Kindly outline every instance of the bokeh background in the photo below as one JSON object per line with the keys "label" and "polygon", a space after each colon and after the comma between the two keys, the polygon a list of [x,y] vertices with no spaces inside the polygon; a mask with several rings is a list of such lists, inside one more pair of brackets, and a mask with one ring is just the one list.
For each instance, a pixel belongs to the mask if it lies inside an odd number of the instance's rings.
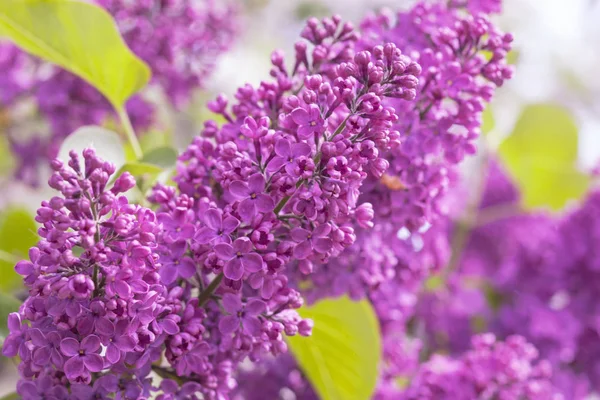
{"label": "bokeh background", "polygon": [[[534,103],[557,103],[568,109],[574,116],[579,129],[579,163],[581,168],[589,171],[599,165],[600,155],[600,52],[600,0],[505,0],[503,15],[495,17],[502,30],[512,32],[515,37],[513,59],[516,66],[515,77],[500,90],[491,106],[495,123],[494,140],[499,140],[510,131],[524,106]],[[222,92],[230,96],[237,87],[246,83],[256,84],[267,76],[270,65],[270,54],[273,49],[282,49],[289,54],[306,18],[340,14],[345,20],[359,21],[365,14],[382,7],[407,8],[412,1],[363,0],[239,0],[240,20],[239,34],[232,49],[218,60],[215,73],[208,81],[206,89],[196,94],[194,103],[173,119],[174,143],[182,149],[198,131],[200,125],[207,116],[204,105],[207,100]],[[22,241],[14,241],[15,236],[24,235],[34,240],[35,228],[28,217],[48,194],[47,188],[33,189],[12,179],[13,163],[6,151],[4,142],[0,147],[5,149],[0,156],[0,260],[0,289],[13,285],[16,278],[10,270],[11,259],[18,259],[26,255]],[[3,358],[0,367],[0,396],[13,391],[16,380],[14,365]],[[7,210],[21,209],[21,216],[7,218]],[[470,164],[465,164],[466,174],[473,172],[469,170]]]}

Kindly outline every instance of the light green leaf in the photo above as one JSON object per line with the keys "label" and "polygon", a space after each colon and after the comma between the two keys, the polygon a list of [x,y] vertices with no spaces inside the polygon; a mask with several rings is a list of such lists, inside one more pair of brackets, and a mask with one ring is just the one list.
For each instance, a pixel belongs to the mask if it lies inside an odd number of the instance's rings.
{"label": "light green leaf", "polygon": [[125,163],[125,155],[121,139],[118,134],[102,127],[96,126],[84,126],[72,133],[65,139],[60,148],[58,157],[64,162],[68,162],[69,158],[69,152],[73,150],[79,154],[81,167],[83,167],[83,158],[81,154],[84,149],[89,148],[94,148],[96,154],[104,160],[113,163],[118,171]]}
{"label": "light green leaf", "polygon": [[15,392],[14,392],[6,395],[1,398],[0,399],[1,400],[18,400],[22,398]]}
{"label": "light green leaf", "polygon": [[574,120],[570,113],[560,106],[549,104],[535,104],[524,109],[512,133],[501,144],[498,151],[510,174],[516,181],[522,193],[522,201],[524,206],[529,208],[542,207],[548,207],[554,210],[560,210],[570,200],[579,198],[584,195],[588,188],[591,179],[577,168],[578,148],[578,130]]}
{"label": "light green leaf", "polygon": [[118,172],[117,176],[124,172],[128,172],[132,175],[137,178],[142,177],[157,177],[163,170],[162,168],[156,165],[151,164],[147,163],[137,163],[126,163]]}
{"label": "light green leaf", "polygon": [[173,166],[176,163],[178,154],[176,150],[170,147],[158,147],[147,152],[141,160],[141,162],[150,164],[166,168]]}
{"label": "light green leaf", "polygon": [[4,292],[8,292],[21,286],[21,277],[14,271],[14,267],[18,261],[27,258],[29,249],[35,245],[38,240],[36,224],[33,217],[29,211],[19,208],[10,208],[4,211],[0,217],[0,290]]}
{"label": "light green leaf", "polygon": [[488,104],[486,108],[484,110],[482,114],[482,122],[481,131],[483,135],[487,135],[489,133],[494,129],[495,125],[495,121],[493,113],[491,107],[492,106]]}
{"label": "light green leaf", "polygon": [[8,334],[7,320],[10,313],[18,311],[21,304],[19,300],[10,295],[6,294],[0,292],[0,335],[6,337]]}
{"label": "light green leaf", "polygon": [[120,176],[123,172],[128,172],[135,177],[137,186],[143,194],[146,191],[152,184],[156,182],[159,176],[164,170],[159,166],[147,163],[135,162],[130,163],[126,163],[118,172],[115,176],[116,177]]}
{"label": "light green leaf", "polygon": [[146,85],[150,78],[150,69],[143,61],[133,54],[124,42],[110,14],[100,7],[90,3],[74,0],[1,0],[0,5],[0,35],[7,37],[26,51],[62,67],[81,77],[97,88],[117,109],[123,106],[127,99]]}
{"label": "light green leaf", "polygon": [[378,322],[371,304],[365,300],[355,302],[346,297],[324,300],[310,307],[304,307],[299,310],[301,317],[314,320],[313,334],[309,337],[289,337],[288,342],[291,350],[300,366],[322,400],[363,400],[370,399],[376,384],[381,353],[381,342]]}

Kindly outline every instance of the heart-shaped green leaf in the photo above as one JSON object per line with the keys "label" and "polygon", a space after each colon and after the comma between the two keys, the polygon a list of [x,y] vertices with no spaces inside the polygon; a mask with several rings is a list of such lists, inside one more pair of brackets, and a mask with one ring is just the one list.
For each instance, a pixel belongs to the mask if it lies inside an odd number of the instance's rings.
{"label": "heart-shaped green leaf", "polygon": [[578,130],[574,120],[570,113],[562,107],[551,104],[537,104],[526,107],[517,122],[513,131],[500,145],[498,152],[509,172],[518,184],[522,194],[523,205],[530,208],[541,207],[548,207],[555,210],[560,210],[570,199],[577,199],[584,195],[588,188],[590,181],[589,177],[577,168],[578,152]]}
{"label": "heart-shaped green leaf", "polygon": [[116,109],[122,108],[127,99],[146,85],[151,75],[149,67],[130,50],[124,42],[110,14],[100,7],[93,4],[75,0],[1,0],[0,5],[0,35],[7,37],[26,51],[69,70],[87,81],[103,93]]}
{"label": "heart-shaped green leaf", "polygon": [[378,322],[371,304],[365,300],[355,302],[346,297],[327,299],[308,307],[303,307],[299,311],[303,318],[311,318],[314,322],[313,334],[309,337],[289,337],[288,342],[291,350],[300,366],[322,400],[365,400],[371,398],[377,381],[379,363],[381,358],[381,342]]}

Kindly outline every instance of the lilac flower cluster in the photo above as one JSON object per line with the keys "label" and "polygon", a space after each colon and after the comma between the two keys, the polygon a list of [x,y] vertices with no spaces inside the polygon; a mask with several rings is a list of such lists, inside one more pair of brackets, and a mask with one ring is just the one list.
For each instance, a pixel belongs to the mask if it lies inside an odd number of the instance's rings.
{"label": "lilac flower cluster", "polygon": [[[421,330],[415,316],[416,306],[422,304],[420,292],[425,278],[445,265],[450,259],[449,235],[453,227],[443,219],[453,200],[445,191],[456,172],[456,165],[467,155],[475,151],[474,143],[478,136],[481,123],[481,112],[496,88],[512,75],[505,58],[513,38],[498,31],[481,12],[498,11],[499,2],[420,2],[408,11],[398,13],[395,19],[385,13],[366,19],[361,26],[362,36],[357,45],[366,47],[381,40],[392,41],[405,53],[418,60],[424,70],[417,89],[416,105],[391,99],[386,100],[400,115],[392,127],[399,132],[401,144],[382,155],[391,165],[383,175],[368,175],[357,203],[370,207],[357,210],[354,226],[357,241],[339,256],[322,265],[313,265],[311,274],[306,274],[301,265],[292,271],[291,280],[311,302],[324,297],[347,294],[356,299],[367,297],[372,303],[378,315],[383,337],[384,355],[376,398],[399,398],[402,391],[396,383],[398,376],[410,376],[419,364],[420,352],[427,352],[419,340],[407,338]],[[278,360],[269,363],[258,373],[251,372],[252,379],[271,379],[275,373],[279,387],[304,393],[302,381],[290,377],[298,375],[295,367]],[[248,383],[241,391],[246,394],[254,384]]]}
{"label": "lilac flower cluster", "polygon": [[494,334],[485,334],[472,337],[472,349],[457,359],[437,355],[421,365],[405,391],[399,398],[407,400],[446,400],[496,399],[503,400],[521,399],[558,400],[563,399],[550,382],[551,370],[550,364],[546,361],[537,362],[538,353],[535,347],[519,336],[508,337],[505,342],[497,342]]}
{"label": "lilac flower cluster", "polygon": [[[404,374],[396,375],[394,382],[386,386],[380,386],[379,391],[373,398],[379,400],[389,399],[412,400],[455,400],[490,399],[509,400],[519,399],[530,400],[564,400],[551,381],[552,368],[547,360],[539,360],[538,351],[521,336],[510,336],[504,342],[496,340],[494,334],[475,335],[471,340],[471,347],[461,356],[456,358],[437,354],[421,364],[417,359],[408,360],[410,355],[419,347],[406,347],[405,357],[407,362]],[[302,374],[290,359],[280,358],[277,363],[269,362],[263,363],[260,368],[242,372],[240,396],[233,399],[262,399],[264,394],[277,399],[287,391],[293,392],[298,400],[313,400],[318,398]]]}
{"label": "lilac flower cluster", "polygon": [[536,346],[542,356],[552,364],[554,372],[553,382],[566,399],[583,399],[600,388],[597,357],[600,341],[596,326],[598,319],[598,303],[594,294],[598,278],[597,269],[598,218],[600,211],[600,195],[596,189],[576,208],[562,216],[552,215],[538,211],[527,212],[519,208],[519,192],[495,162],[489,168],[486,186],[474,227],[470,230],[468,242],[461,253],[454,271],[449,272],[445,287],[422,296],[416,308],[415,319],[420,321],[424,334],[423,339],[430,351],[443,350],[458,354],[468,348],[467,338],[482,330],[490,330],[502,337],[514,334],[521,335]]}
{"label": "lilac flower cluster", "polygon": [[[367,51],[354,52],[358,37],[352,26],[337,17],[309,21],[302,33],[304,40],[297,43],[294,66],[288,72],[280,52],[273,53],[272,81],[241,88],[231,108],[222,95],[208,106],[227,120],[221,128],[211,121],[180,157],[174,187],[158,184],[148,198],[157,207],[157,212],[129,204],[121,194],[136,184],[129,174],[117,178],[112,189],[105,189],[115,168],[98,160],[91,151],[84,152],[85,168],[81,171],[75,153],[67,166],[55,161],[50,185],[64,195],[43,203],[38,213],[42,241],[16,269],[24,276],[31,294],[19,313],[11,315],[11,333],[4,346],[6,356],[21,355],[19,392],[25,396],[51,388],[62,396],[103,398],[117,386],[118,398],[143,398],[156,391],[160,399],[192,398],[223,399],[235,388],[234,370],[245,358],[256,362],[268,354],[276,356],[287,351],[284,335],[310,335],[312,325],[295,311],[304,302],[299,292],[289,285],[288,271],[297,270],[308,274],[355,243],[354,222],[369,226],[374,213],[369,203],[356,203],[367,176],[382,177],[389,163],[381,156],[399,145],[399,134],[391,128],[397,119],[394,109],[383,104],[386,98],[413,100],[421,68],[392,44],[378,45]],[[164,379],[158,388],[152,386],[147,378],[151,370]],[[39,350],[50,340],[55,342],[48,350]],[[48,353],[57,359],[48,364]]]}
{"label": "lilac flower cluster", "polygon": [[[236,32],[235,16],[236,10],[232,4],[217,4],[212,0],[158,1],[94,0],[96,4],[102,6],[113,15],[128,46],[151,67],[153,77],[152,85],[159,88],[173,105],[182,106],[190,97],[192,90],[201,87],[207,76],[214,68],[216,57],[228,48]],[[11,45],[1,45],[0,50],[0,63],[6,73],[0,81],[1,107],[12,113],[25,103],[30,105],[35,117],[49,126],[34,135],[23,135],[23,131],[29,129],[16,122],[23,117],[14,115],[8,131],[13,151],[18,157],[16,171],[16,177],[34,185],[38,184],[38,162],[33,160],[50,160],[55,157],[62,140],[76,129],[84,125],[98,125],[113,115],[112,108],[99,92],[83,80],[70,73],[34,59]],[[155,105],[138,95],[131,98],[126,107],[134,126],[141,131],[157,122]]]}
{"label": "lilac flower cluster", "polygon": [[[115,167],[97,158],[92,150],[85,150],[83,164],[74,152],[67,165],[55,159],[52,164],[54,172],[49,181],[50,186],[62,194],[43,202],[35,219],[42,225],[39,229],[40,242],[30,250],[29,259],[18,263],[15,268],[23,277],[30,294],[18,313],[9,315],[10,334],[4,342],[3,353],[7,357],[20,356],[19,371],[22,377],[17,390],[24,399],[38,398],[35,393],[49,393],[57,399],[70,398],[67,388],[78,398],[102,398],[110,392],[119,393],[125,398],[138,398],[149,389],[144,377],[160,355],[160,347],[166,336],[179,331],[177,308],[172,306],[173,296],[160,284],[156,238],[161,228],[153,211],[138,205],[129,204],[124,194],[136,184],[134,178],[127,173],[119,177],[108,188]],[[122,377],[127,377],[127,383],[119,384]]]}
{"label": "lilac flower cluster", "polygon": [[[480,133],[481,115],[486,103],[490,101],[496,89],[512,76],[512,68],[506,64],[506,56],[511,46],[512,36],[499,31],[484,14],[467,14],[463,8],[451,2],[419,2],[410,10],[393,15],[384,13],[365,19],[361,25],[364,45],[368,46],[371,41],[391,41],[406,53],[414,57],[423,69],[415,106],[390,102],[400,116],[394,128],[400,132],[403,144],[389,153],[390,170],[380,184],[373,183],[373,192],[366,195],[366,200],[377,204],[381,217],[414,231],[426,223],[432,223],[436,216],[447,212],[443,208],[443,198],[458,163],[476,151],[475,142]],[[468,6],[476,3],[468,2]]]}
{"label": "lilac flower cluster", "polygon": [[[220,97],[209,105],[212,111],[222,114],[227,122],[221,128],[211,121],[182,155],[174,179],[178,189],[157,185],[149,199],[159,205],[158,216],[164,227],[161,246],[162,280],[169,287],[199,288],[201,303],[207,312],[205,326],[212,328],[209,352],[218,360],[228,360],[234,367],[246,357],[257,362],[268,353],[278,355],[287,349],[281,335],[310,334],[310,322],[301,320],[295,310],[303,303],[300,293],[288,285],[290,272],[297,270],[310,275],[315,267],[336,256],[355,242],[353,222],[358,219],[367,225],[373,214],[369,204],[356,205],[362,184],[369,174],[382,175],[388,163],[379,155],[397,145],[397,133],[390,129],[397,118],[393,109],[381,104],[388,96],[413,100],[420,68],[392,44],[375,47],[370,51],[353,52],[357,37],[350,24],[343,24],[338,16],[320,21],[311,18],[302,33],[303,41],[297,43],[294,66],[288,72],[279,51],[272,55],[274,81],[261,83],[258,88],[246,86],[237,91],[235,103],[229,107],[225,97]],[[167,352],[167,360],[178,369],[179,358],[186,355]],[[201,267],[196,271],[186,266],[191,262]],[[234,387],[218,387],[222,393]]]}

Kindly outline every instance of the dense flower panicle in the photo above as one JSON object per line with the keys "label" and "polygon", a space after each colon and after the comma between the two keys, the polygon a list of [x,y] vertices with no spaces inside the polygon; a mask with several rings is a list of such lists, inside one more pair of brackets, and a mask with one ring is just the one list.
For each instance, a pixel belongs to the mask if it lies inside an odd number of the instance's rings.
{"label": "dense flower panicle", "polygon": [[457,359],[436,355],[421,366],[402,395],[394,398],[423,400],[428,399],[443,400],[500,399],[505,400],[520,399],[559,400],[563,399],[550,382],[551,368],[547,361],[537,361],[538,355],[537,350],[523,338],[518,336],[511,336],[504,342],[497,342],[493,333],[473,336],[472,349]]}
{"label": "dense flower panicle", "polygon": [[[133,177],[126,173],[109,185],[115,167],[97,158],[92,150],[84,150],[82,164],[77,154],[73,153],[67,165],[57,160],[52,163],[54,173],[48,183],[62,195],[43,202],[35,219],[42,225],[39,229],[40,242],[30,250],[29,259],[18,263],[14,269],[23,276],[30,295],[19,311],[9,316],[11,334],[4,341],[3,354],[10,357],[17,355],[22,359],[19,368],[22,378],[18,386],[19,394],[25,399],[37,398],[33,393],[53,391],[57,399],[68,398],[68,387],[74,395],[80,386],[103,381],[131,375],[134,370],[142,372],[137,375],[140,381],[131,378],[128,389],[140,393],[144,390],[143,376],[160,354],[159,348],[167,335],[178,329],[179,316],[170,303],[169,294],[160,283],[156,238],[160,228],[153,211],[129,203],[123,194],[135,185]],[[97,395],[103,390],[112,390],[98,387]]]}
{"label": "dense flower panicle", "polygon": [[[200,295],[206,314],[203,324],[210,335],[208,352],[217,360],[228,360],[232,371],[246,356],[257,362],[267,354],[278,355],[288,349],[281,335],[310,334],[311,323],[301,319],[295,311],[303,302],[299,292],[288,284],[290,273],[311,274],[318,265],[336,257],[355,242],[354,221],[369,227],[372,213],[367,205],[358,206],[357,201],[363,183],[369,175],[381,176],[388,164],[380,155],[398,145],[398,134],[390,129],[397,118],[393,109],[382,104],[386,97],[413,100],[420,68],[392,44],[376,46],[369,51],[354,52],[357,35],[350,24],[343,24],[338,16],[322,20],[310,19],[302,33],[304,40],[295,45],[296,55],[293,67],[287,70],[280,52],[272,53],[272,81],[264,81],[257,89],[248,85],[238,90],[231,106],[222,95],[208,105],[211,110],[222,115],[227,122],[220,128],[211,121],[182,155],[174,178],[178,190],[160,185],[154,188],[149,200],[158,205],[158,220],[177,221],[174,227],[195,226],[195,234],[179,238],[167,225],[159,251],[164,264],[170,258],[173,240],[185,241],[184,257],[192,259],[201,267],[195,276],[174,275],[163,267],[160,274],[166,285],[199,287]],[[230,377],[230,386],[215,387],[215,393],[224,393],[234,388]],[[170,363],[179,369],[178,359],[166,353]]]}
{"label": "dense flower panicle", "polygon": [[408,11],[394,15],[385,12],[365,19],[361,25],[363,36],[361,43],[368,47],[372,41],[392,41],[404,52],[417,60],[423,69],[415,106],[392,101],[388,102],[397,110],[399,118],[394,127],[400,133],[403,144],[390,152],[387,158],[391,165],[385,180],[373,187],[373,194],[366,194],[366,200],[378,205],[381,215],[413,230],[428,222],[433,222],[436,216],[444,213],[442,201],[455,167],[466,156],[475,153],[475,143],[480,133],[481,113],[496,89],[512,76],[512,68],[506,64],[506,56],[511,46],[512,36],[499,31],[484,14],[467,14],[459,2],[435,3],[420,2]]}
{"label": "dense flower panicle", "polygon": [[477,219],[481,224],[470,230],[468,240],[453,272],[449,273],[445,287],[420,297],[414,317],[421,321],[424,341],[431,351],[442,350],[460,354],[468,348],[467,338],[481,330],[490,330],[502,337],[514,334],[520,335],[536,346],[542,357],[552,364],[554,372],[553,382],[566,399],[582,399],[599,388],[597,355],[600,338],[596,332],[598,308],[594,293],[598,278],[597,269],[598,214],[600,209],[600,197],[597,191],[592,191],[580,206],[563,216],[555,216],[539,211],[527,212],[519,208],[519,193],[497,163],[492,163],[489,169],[485,188]]}
{"label": "dense flower panicle", "polygon": [[[217,56],[228,48],[236,33],[235,22],[236,8],[230,3],[217,4],[214,0],[153,1],[93,0],[97,4],[102,6],[112,14],[128,46],[149,65],[152,71],[152,86],[159,88],[170,102],[177,106],[183,105],[189,98],[193,90],[201,87],[209,74],[214,68]],[[0,50],[0,64],[6,72],[0,81],[1,107],[12,114],[22,102],[29,104],[36,116],[49,126],[41,129],[34,137],[25,140],[21,139],[23,131],[27,128],[13,122],[8,131],[12,146],[19,158],[15,176],[37,186],[37,168],[40,164],[31,160],[50,160],[56,156],[62,139],[81,126],[101,123],[114,114],[110,105],[99,92],[86,82],[68,72],[34,59],[12,45],[1,45]],[[138,95],[129,100],[126,107],[134,126],[141,131],[154,123],[157,112],[153,103]],[[23,116],[12,115],[15,122]],[[41,135],[47,128],[50,135]]]}
{"label": "dense flower panicle", "polygon": [[[479,2],[419,3],[409,10],[392,17],[385,13],[366,19],[361,25],[361,35],[355,47],[368,49],[378,42],[393,42],[402,52],[418,60],[422,68],[415,102],[400,101],[391,95],[381,102],[396,109],[399,118],[393,121],[392,130],[401,141],[380,155],[390,169],[371,171],[364,181],[353,218],[347,226],[352,229],[354,243],[334,258],[314,259],[310,266],[304,263],[292,264],[291,281],[311,302],[326,297],[347,294],[356,299],[368,296],[378,314],[383,335],[384,353],[377,398],[398,398],[397,376],[412,372],[418,363],[421,348],[419,340],[407,340],[407,325],[411,324],[423,282],[431,272],[441,269],[449,260],[449,225],[444,220],[447,186],[456,174],[456,165],[467,155],[474,153],[481,122],[481,112],[496,88],[512,75],[505,58],[513,38],[498,31],[481,12],[496,12],[500,2]],[[308,137],[314,130],[320,130],[323,123],[309,107],[291,118]],[[286,157],[289,161],[285,168],[289,174],[297,170],[293,162],[307,154],[302,147],[276,147],[276,165],[282,165]],[[296,238],[297,242],[319,254],[319,247]],[[207,194],[206,186],[195,185],[203,196]],[[253,92],[239,93],[239,98],[248,98]],[[290,383],[279,379],[283,387],[290,388]],[[215,110],[224,107],[222,103],[214,105]],[[199,153],[198,164],[205,164]],[[321,232],[314,232],[316,238],[320,238]],[[476,14],[469,16],[466,9]],[[266,368],[276,370],[277,365]]]}

